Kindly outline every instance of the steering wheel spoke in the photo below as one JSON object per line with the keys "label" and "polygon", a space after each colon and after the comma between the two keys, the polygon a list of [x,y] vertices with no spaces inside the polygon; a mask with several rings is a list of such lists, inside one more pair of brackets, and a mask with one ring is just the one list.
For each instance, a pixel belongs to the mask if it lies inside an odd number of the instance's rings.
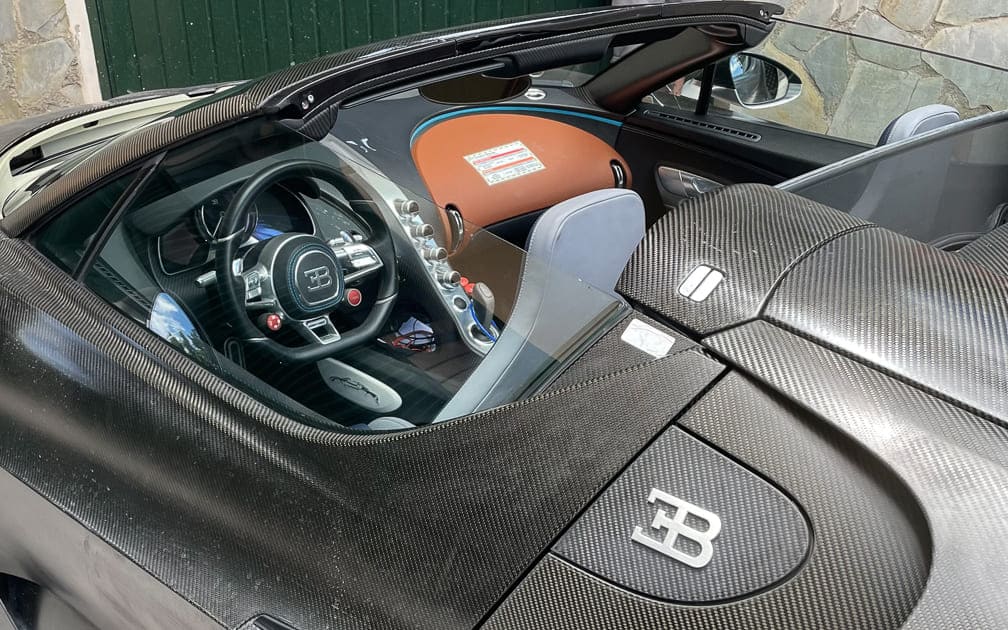
{"label": "steering wheel spoke", "polygon": [[241,274],[243,284],[245,292],[245,299],[246,305],[253,303],[264,296],[264,286],[268,281],[268,277],[265,268],[260,265],[258,265]]}
{"label": "steering wheel spoke", "polygon": [[370,245],[360,242],[352,243],[334,246],[333,250],[344,271],[344,277],[347,284],[357,281],[378,272],[384,265],[382,259]]}
{"label": "steering wheel spoke", "polygon": [[327,315],[307,320],[295,320],[291,323],[297,331],[307,340],[312,343],[326,345],[339,341],[341,336],[338,330]]}

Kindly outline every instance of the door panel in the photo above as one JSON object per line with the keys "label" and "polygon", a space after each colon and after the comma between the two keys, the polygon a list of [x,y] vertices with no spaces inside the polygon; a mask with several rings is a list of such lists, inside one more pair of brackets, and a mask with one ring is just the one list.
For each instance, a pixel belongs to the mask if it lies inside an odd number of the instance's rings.
{"label": "door panel", "polygon": [[761,183],[772,185],[864,151],[866,146],[839,139],[798,131],[767,123],[745,121],[716,114],[701,116],[682,111],[650,107],[643,110],[626,119],[615,148],[629,163],[630,170],[637,175],[634,187],[644,198],[650,221],[657,220],[667,203],[656,181],[658,167],[672,167],[722,184],[745,183]]}

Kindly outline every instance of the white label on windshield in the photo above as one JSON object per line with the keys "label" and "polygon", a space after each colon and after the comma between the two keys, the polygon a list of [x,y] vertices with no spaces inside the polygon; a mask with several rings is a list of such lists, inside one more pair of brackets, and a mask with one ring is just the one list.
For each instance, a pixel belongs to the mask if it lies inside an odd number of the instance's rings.
{"label": "white label on windshield", "polygon": [[473,166],[489,186],[491,186],[525,176],[545,169],[544,165],[520,140],[465,156],[465,160]]}
{"label": "white label on windshield", "polygon": [[637,319],[633,319],[621,336],[621,340],[657,358],[662,358],[668,355],[675,342],[673,337]]}

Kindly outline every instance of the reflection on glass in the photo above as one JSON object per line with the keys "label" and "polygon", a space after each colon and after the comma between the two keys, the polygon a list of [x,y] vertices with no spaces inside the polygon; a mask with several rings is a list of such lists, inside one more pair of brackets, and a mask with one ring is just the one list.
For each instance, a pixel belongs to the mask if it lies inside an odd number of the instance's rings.
{"label": "reflection on glass", "polygon": [[917,142],[880,155],[866,154],[863,159],[816,171],[788,183],[786,189],[810,199],[841,210],[918,240],[945,246],[939,239],[955,235],[963,237],[958,241],[947,241],[952,249],[1001,224],[1008,199],[1008,180],[1002,174],[1008,171],[1008,122],[1003,111],[967,122],[947,131],[944,137]]}
{"label": "reflection on glass", "polygon": [[150,330],[166,341],[202,364],[209,364],[212,360],[213,350],[199,334],[194,324],[175,299],[168,294],[162,292],[155,298],[147,324]]}

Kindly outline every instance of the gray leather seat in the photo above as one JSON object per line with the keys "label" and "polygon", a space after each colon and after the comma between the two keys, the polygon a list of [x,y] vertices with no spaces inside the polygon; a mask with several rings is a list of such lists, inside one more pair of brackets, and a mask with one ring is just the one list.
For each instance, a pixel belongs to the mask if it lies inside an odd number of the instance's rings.
{"label": "gray leather seat", "polygon": [[630,257],[644,236],[645,216],[643,203],[637,193],[623,189],[606,189],[578,196],[553,206],[538,219],[528,239],[528,254],[523,267],[516,301],[511,315],[495,345],[461,388],[437,416],[436,422],[506,403],[521,395],[530,374],[538,374],[562,354],[572,335],[596,323],[608,313],[617,313],[625,302],[615,291],[615,286]]}
{"label": "gray leather seat", "polygon": [[645,226],[645,214],[642,200],[636,192],[624,189],[605,189],[584,194],[557,204],[545,212],[536,222],[529,236],[527,246],[528,255],[552,268],[582,280],[595,288],[615,295],[614,288],[630,257],[643,238]]}
{"label": "gray leather seat", "polygon": [[933,104],[916,108],[903,114],[895,119],[888,125],[879,138],[878,146],[894,143],[919,134],[960,121],[961,117],[958,111],[951,106],[940,104]]}

